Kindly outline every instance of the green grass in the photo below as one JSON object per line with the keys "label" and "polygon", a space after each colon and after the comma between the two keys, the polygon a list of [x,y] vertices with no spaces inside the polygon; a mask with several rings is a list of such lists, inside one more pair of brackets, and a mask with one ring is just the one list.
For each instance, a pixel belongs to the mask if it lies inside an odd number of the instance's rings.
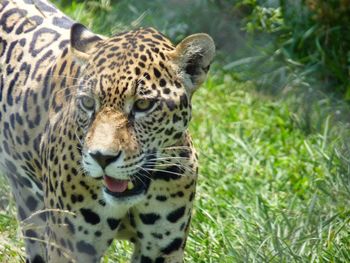
{"label": "green grass", "polygon": [[[206,263],[259,262],[350,262],[350,172],[348,143],[349,125],[344,122],[336,122],[340,111],[344,116],[350,112],[346,107],[334,105],[330,98],[325,97],[313,103],[300,97],[299,94],[283,98],[271,97],[259,92],[252,82],[236,82],[234,73],[221,71],[218,65],[211,72],[207,83],[197,91],[193,99],[193,119],[190,127],[196,147],[200,154],[200,174],[191,231],[186,250],[186,262]],[[23,244],[15,218],[14,205],[10,198],[9,189],[0,176],[0,262],[23,262]],[[127,262],[132,248],[126,242],[115,242],[102,262]],[[73,16],[87,22],[92,23],[91,14],[84,11],[84,4],[78,4],[75,9],[65,9]]]}
{"label": "green grass", "polygon": [[255,88],[248,83],[238,83],[232,80],[229,74],[223,76],[217,72],[196,95],[194,101],[194,121],[191,128],[201,157],[201,175],[198,189],[197,202],[190,240],[187,247],[189,262],[349,262],[350,254],[348,249],[350,244],[349,175],[340,147],[342,142],[333,134],[333,128],[339,132],[340,126],[331,127],[327,118],[323,122],[323,132],[307,135],[299,126],[289,109],[291,101],[274,99],[255,93]]}
{"label": "green grass", "polygon": [[20,231],[18,227],[18,223],[16,219],[16,215],[15,206],[13,202],[10,189],[4,177],[0,175],[0,262],[25,262],[24,253],[23,243],[20,237]]}

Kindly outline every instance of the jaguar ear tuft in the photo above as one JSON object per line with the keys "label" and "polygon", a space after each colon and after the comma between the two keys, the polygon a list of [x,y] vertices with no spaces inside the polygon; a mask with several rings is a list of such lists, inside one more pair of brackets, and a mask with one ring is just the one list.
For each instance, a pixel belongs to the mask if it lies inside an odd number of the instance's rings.
{"label": "jaguar ear tuft", "polygon": [[182,40],[177,46],[175,50],[170,55],[175,62],[179,68],[180,74],[184,79],[186,85],[190,95],[203,83],[206,77],[212,61],[215,55],[215,45],[213,39],[209,35],[202,33],[191,35]]}
{"label": "jaguar ear tuft", "polygon": [[71,28],[70,35],[70,42],[73,54],[80,60],[86,60],[93,52],[94,48],[102,39],[101,37],[95,34],[90,31],[83,25],[79,23],[75,23]]}

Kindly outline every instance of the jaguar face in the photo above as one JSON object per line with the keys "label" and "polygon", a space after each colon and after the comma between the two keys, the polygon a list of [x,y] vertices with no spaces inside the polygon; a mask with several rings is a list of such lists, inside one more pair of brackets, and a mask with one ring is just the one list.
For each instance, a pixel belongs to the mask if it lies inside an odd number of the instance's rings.
{"label": "jaguar face", "polygon": [[89,176],[103,181],[105,197],[113,202],[119,202],[142,199],[146,194],[152,179],[152,174],[157,168],[158,161],[167,158],[167,149],[176,145],[183,138],[191,117],[191,107],[190,100],[194,91],[203,80],[207,71],[214,52],[214,46],[210,37],[204,34],[193,35],[187,38],[176,47],[167,39],[154,29],[141,29],[124,33],[108,39],[102,39],[89,33],[86,29],[79,25],[71,30],[77,34],[72,37],[72,49],[78,58],[85,61],[84,69],[79,85],[79,91],[75,101],[77,125],[84,131],[82,158],[82,166]]}

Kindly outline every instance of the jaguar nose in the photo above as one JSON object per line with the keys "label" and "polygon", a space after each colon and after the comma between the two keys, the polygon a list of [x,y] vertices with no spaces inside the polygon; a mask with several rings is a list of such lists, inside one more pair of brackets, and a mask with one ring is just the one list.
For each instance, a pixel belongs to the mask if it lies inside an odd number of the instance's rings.
{"label": "jaguar nose", "polygon": [[101,167],[103,169],[109,165],[110,164],[116,161],[121,155],[121,151],[114,155],[105,155],[98,151],[94,152],[91,152],[89,153],[90,155]]}

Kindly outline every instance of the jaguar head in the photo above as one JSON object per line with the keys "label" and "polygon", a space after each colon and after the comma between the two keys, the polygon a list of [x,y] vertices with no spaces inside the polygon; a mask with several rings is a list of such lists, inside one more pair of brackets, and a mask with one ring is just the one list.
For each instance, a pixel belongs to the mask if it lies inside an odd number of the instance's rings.
{"label": "jaguar head", "polygon": [[156,170],[157,163],[169,155],[168,149],[182,143],[191,117],[191,98],[194,92],[204,80],[215,52],[214,41],[207,34],[197,34],[189,36],[175,46],[159,32],[151,28],[134,30],[116,35],[110,38],[103,38],[90,32],[80,24],[75,24],[71,30],[71,50],[75,58],[82,66],[78,92],[75,102],[77,124],[84,134],[83,142],[82,161],[83,168],[90,177],[103,179],[104,185],[104,191],[107,199],[120,202],[124,200],[140,199],[146,194],[152,178],[152,171]]}

